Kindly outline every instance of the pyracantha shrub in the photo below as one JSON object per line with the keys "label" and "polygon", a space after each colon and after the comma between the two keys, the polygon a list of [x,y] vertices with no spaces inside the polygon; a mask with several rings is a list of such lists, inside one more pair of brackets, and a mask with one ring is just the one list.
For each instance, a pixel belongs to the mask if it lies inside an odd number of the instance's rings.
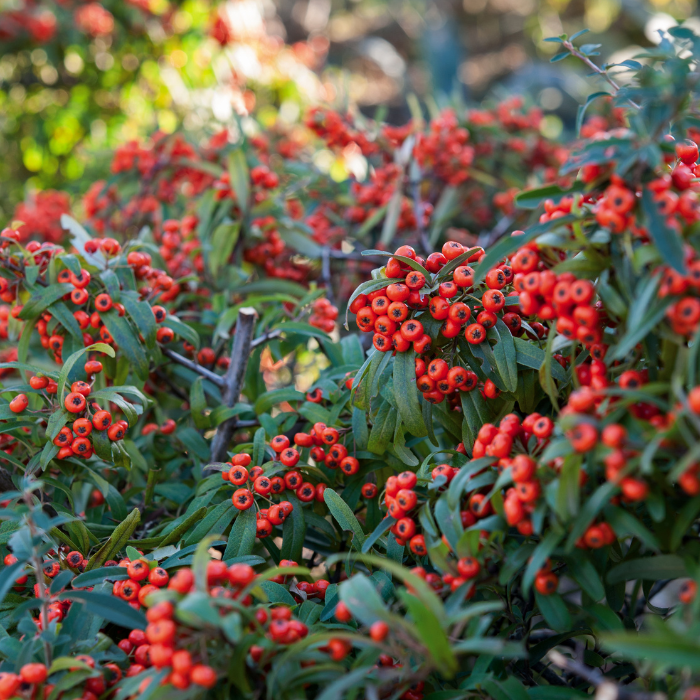
{"label": "pyracantha shrub", "polygon": [[[328,149],[352,149],[373,169],[343,189],[309,164],[306,140],[293,148],[286,132],[251,137],[243,148],[223,134],[198,151],[178,136],[125,146],[115,154],[114,171],[136,181],[128,197],[115,185],[97,184],[86,198],[86,228],[64,215],[71,244],[30,241],[14,225],[2,232],[0,333],[14,355],[1,365],[2,520],[0,698],[336,698],[575,698],[589,696],[691,700],[700,694],[698,523],[700,512],[700,283],[696,66],[700,37],[676,27],[655,48],[616,68],[596,71],[612,91],[592,96],[579,113],[579,134],[566,148],[543,145],[536,133],[538,114],[511,102],[489,111],[443,112],[427,122],[382,128],[320,108],[307,115],[307,125]],[[463,221],[503,221],[492,207],[506,215],[507,231],[483,247],[455,229]],[[503,160],[489,148],[508,149],[523,184],[540,167],[541,185],[514,193],[501,186]],[[339,333],[335,299],[362,277],[343,305],[360,332]],[[561,54],[589,62],[594,49],[560,36]],[[366,239],[378,243],[363,262],[356,248]],[[330,260],[353,261],[338,281]]]}

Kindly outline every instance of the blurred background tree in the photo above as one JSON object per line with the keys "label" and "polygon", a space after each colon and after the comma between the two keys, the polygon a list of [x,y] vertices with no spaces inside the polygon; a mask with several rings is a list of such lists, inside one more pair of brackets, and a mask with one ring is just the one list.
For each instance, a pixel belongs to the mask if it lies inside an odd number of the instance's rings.
{"label": "blurred background tree", "polygon": [[245,115],[254,110],[259,123],[270,127],[277,119],[299,122],[307,102],[326,102],[337,108],[353,105],[369,116],[384,115],[391,123],[404,123],[411,117],[412,94],[422,103],[442,104],[448,99],[466,104],[510,94],[524,94],[547,113],[542,127],[551,138],[571,127],[586,88],[581,65],[552,66],[547,62],[557,47],[542,40],[549,36],[590,28],[590,44],[605,32],[606,54],[620,62],[656,40],[656,30],[683,20],[695,22],[696,0],[275,0],[105,0],[101,2],[30,0],[0,0],[0,199],[0,223],[9,220],[17,204],[36,190],[59,188],[71,193],[84,192],[89,184],[108,175],[112,150],[119,144],[145,137],[157,129],[169,134],[181,128],[196,138],[208,136],[242,116],[245,129]]}

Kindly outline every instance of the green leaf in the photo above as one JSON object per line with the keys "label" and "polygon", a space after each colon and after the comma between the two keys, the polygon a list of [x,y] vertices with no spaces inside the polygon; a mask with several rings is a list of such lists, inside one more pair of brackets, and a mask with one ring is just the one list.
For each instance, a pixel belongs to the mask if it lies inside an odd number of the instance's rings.
{"label": "green leaf", "polygon": [[265,429],[261,427],[256,431],[254,436],[252,460],[253,465],[262,465],[265,461]]}
{"label": "green leaf", "polygon": [[284,322],[276,323],[272,328],[272,330],[280,330],[287,334],[292,335],[292,334],[324,339],[325,340],[330,341],[332,337],[325,332],[307,323],[298,321],[286,321]]}
{"label": "green leaf", "polygon": [[119,552],[126,546],[129,539],[140,523],[140,513],[138,508],[134,508],[124,521],[117,526],[108,540],[100,547],[96,553],[91,556],[85,570],[87,572],[100,567],[107,561]]}
{"label": "green leaf", "polygon": [[401,211],[401,207],[403,199],[403,192],[401,187],[397,187],[394,193],[388,203],[386,214],[379,243],[386,247],[390,245],[395,235],[399,218]]}
{"label": "green leaf", "polygon": [[59,600],[69,600],[82,602],[87,610],[107,621],[128,629],[145,629],[147,624],[145,615],[140,611],[134,609],[128,603],[117,597],[103,593],[84,591],[66,591],[58,595]]}
{"label": "green leaf", "polygon": [[535,596],[537,604],[545,620],[550,627],[556,631],[562,632],[570,629],[572,624],[571,617],[565,603],[560,595],[556,593],[544,596],[536,591]]}
{"label": "green leaf", "polygon": [[518,378],[516,352],[512,334],[508,329],[504,322],[499,318],[495,326],[487,331],[489,340],[496,340],[496,344],[492,348],[493,353],[496,361],[496,368],[508,392],[515,392],[517,388]]}
{"label": "green leaf", "polygon": [[93,569],[75,577],[72,582],[73,589],[91,587],[108,579],[111,581],[124,580],[129,579],[128,575],[123,567],[108,566]]}
{"label": "green leaf", "polygon": [[594,601],[600,601],[605,595],[605,589],[598,573],[595,567],[586,554],[582,552],[577,552],[575,556],[566,558],[566,562],[569,574],[579,585],[586,594]]}
{"label": "green leaf", "polygon": [[486,423],[491,422],[493,415],[489,406],[486,401],[477,390],[469,392],[460,392],[460,399],[463,412],[462,431],[462,435],[465,446],[471,448],[481,427]]}
{"label": "green leaf", "polygon": [[298,401],[305,401],[305,396],[302,392],[290,387],[268,391],[262,395],[254,402],[253,409],[257,415],[264,413],[269,412],[272,407],[278,405],[283,402]]}
{"label": "green leaf", "polygon": [[664,218],[660,213],[651,190],[645,187],[642,192],[642,208],[647,219],[647,226],[650,236],[665,262],[683,276],[687,273],[686,269],[683,251],[683,241],[676,229],[668,226]]}
{"label": "green leaf", "polygon": [[661,555],[624,561],[611,569],[606,576],[606,580],[610,585],[630,580],[648,580],[652,581],[681,578],[689,575],[684,561],[680,556],[669,554],[671,555]]}
{"label": "green leaf", "polygon": [[230,153],[228,159],[228,170],[230,178],[230,184],[235,194],[238,205],[244,215],[248,212],[250,196],[250,177],[245,154],[240,147]]}
{"label": "green leaf", "polygon": [[531,587],[537,573],[542,567],[553,552],[563,537],[563,534],[554,530],[550,530],[536,547],[525,571],[522,582],[523,591],[527,594]]}
{"label": "green leaf", "polygon": [[78,360],[87,352],[100,352],[106,354],[110,357],[115,358],[115,350],[110,346],[102,342],[89,345],[81,350],[70,355],[65,361],[61,369],[58,380],[58,386],[57,395],[63,403],[65,385],[68,380],[70,372]]}
{"label": "green leaf", "polygon": [[8,566],[4,566],[0,571],[0,604],[4,601],[10,591],[18,578],[23,575],[23,571],[25,567],[25,562],[20,560]]}
{"label": "green leaf", "polygon": [[422,265],[417,261],[409,257],[395,254],[382,250],[369,249],[361,252],[363,256],[367,256],[393,258],[403,263],[412,269],[422,273],[425,277],[427,282],[429,282],[432,276],[430,272]]}
{"label": "green leaf", "polygon": [[256,515],[253,507],[240,512],[231,531],[224,554],[224,560],[228,560],[233,558],[251,554],[255,545],[256,531]]}
{"label": "green leaf", "polygon": [[324,500],[334,518],[343,530],[354,533],[353,544],[358,550],[361,550],[366,538],[366,537],[359,522],[350,508],[341,497],[332,489],[326,488],[324,492]]}
{"label": "green leaf", "polygon": [[192,383],[190,390],[190,411],[196,427],[201,430],[206,429],[210,427],[210,417],[204,413],[207,407],[207,403],[203,387],[204,378],[200,376]]}
{"label": "green leaf", "polygon": [[397,521],[390,516],[386,516],[376,527],[372,533],[366,539],[362,547],[362,552],[366,553],[370,552],[372,548],[382,536],[386,534],[395,523]]}
{"label": "green leaf", "polygon": [[282,239],[287,245],[301,254],[311,259],[319,259],[322,255],[322,247],[312,239],[310,234],[284,226],[279,227],[279,234]]}
{"label": "green leaf", "polygon": [[285,497],[291,502],[294,507],[292,511],[283,524],[283,529],[281,553],[281,558],[296,561],[300,561],[302,556],[302,551],[306,534],[306,521],[301,502],[293,494],[289,494]]}
{"label": "green leaf", "polygon": [[399,413],[404,426],[416,437],[422,437],[427,435],[427,429],[423,420],[416,383],[415,352],[411,351],[396,354],[394,361],[393,378],[393,388]]}
{"label": "green leaf", "polygon": [[[516,352],[516,361],[519,365],[538,370],[542,367],[545,361],[545,352],[535,344],[521,338],[515,337],[513,341]],[[567,382],[567,375],[565,371],[556,361],[551,367],[552,376],[559,382]]]}
{"label": "green leaf", "polygon": [[661,549],[660,543],[654,534],[645,527],[635,516],[623,509],[612,506],[607,506],[604,510],[606,521],[611,525],[617,536],[630,536],[637,537],[647,548],[658,551]]}
{"label": "green leaf", "polygon": [[200,348],[200,340],[199,335],[193,328],[176,317],[172,315],[167,315],[165,321],[163,321],[162,325],[171,329],[178,336],[191,344],[196,348]]}
{"label": "green leaf", "polygon": [[599,513],[609,502],[613,494],[618,489],[617,485],[611,482],[606,482],[597,489],[589,499],[585,502],[571,528],[571,530],[565,546],[567,552],[572,551],[576,542],[583,534]]}
{"label": "green leaf", "polygon": [[449,185],[443,188],[440,196],[436,204],[431,218],[432,226],[430,236],[430,242],[431,246],[436,246],[442,232],[456,214],[461,211],[462,202],[460,200],[460,188]]}
{"label": "green leaf", "polygon": [[212,508],[185,540],[183,545],[188,546],[200,541],[205,537],[209,535],[222,535],[225,530],[238,513],[230,499],[226,500]]}
{"label": "green leaf", "polygon": [[157,326],[152,308],[148,302],[139,300],[134,298],[128,294],[123,294],[123,302],[126,311],[145,340],[146,345],[149,349],[153,349],[156,344]]}
{"label": "green leaf", "polygon": [[20,320],[28,320],[36,316],[44,311],[50,306],[61,299],[64,295],[73,291],[74,287],[70,284],[56,283],[42,289],[38,292],[32,295],[29,299],[23,306],[19,316]]}
{"label": "green leaf", "polygon": [[241,221],[229,223],[222,223],[215,229],[211,237],[211,250],[208,255],[208,264],[212,275],[215,279],[220,270],[227,264],[237,242],[239,238]]}
{"label": "green leaf", "polygon": [[50,306],[49,310],[53,317],[58,320],[63,327],[67,329],[71,336],[79,343],[79,347],[82,347],[83,340],[80,328],[75,318],[62,301],[57,301]]}
{"label": "green leaf", "polygon": [[620,654],[627,658],[653,664],[653,667],[688,668],[696,672],[700,670],[700,644],[683,636],[670,634],[641,634],[625,632],[621,633],[604,634],[601,638],[604,647],[613,653]]}
{"label": "green leaf", "polygon": [[348,300],[347,305],[345,319],[345,326],[346,330],[349,328],[348,323],[348,318],[349,308],[355,299],[362,294],[366,295],[372,292],[385,288],[394,283],[394,279],[383,278],[376,280],[369,280],[360,284],[354,291]]}
{"label": "green leaf", "polygon": [[405,590],[400,590],[400,596],[413,620],[423,644],[425,645],[438,669],[447,679],[452,678],[458,670],[458,664],[448,638],[439,620],[429,608],[425,606],[419,599]]}
{"label": "green leaf", "polygon": [[383,402],[380,406],[373,423],[368,442],[368,450],[379,455],[384,453],[391,442],[393,438],[397,417],[397,410],[392,407],[388,402]]}
{"label": "green leaf", "polygon": [[339,597],[348,607],[356,620],[366,626],[370,626],[378,620],[390,621],[391,616],[382,598],[377,591],[376,584],[363,573],[358,573],[339,585]]}
{"label": "green leaf", "polygon": [[545,361],[539,371],[539,379],[541,387],[549,397],[556,410],[559,407],[558,400],[559,391],[552,375],[554,364],[559,364],[553,358],[554,339],[557,337],[555,333],[550,333],[548,337],[545,355]]}
{"label": "green leaf", "polygon": [[292,607],[296,605],[296,601],[285,587],[272,581],[264,581],[257,585],[259,589],[263,592],[266,597],[268,602],[275,604],[280,604]]}
{"label": "green leaf", "polygon": [[539,188],[521,191],[515,198],[515,205],[520,208],[529,209],[535,209],[547,199],[551,199],[557,202],[564,197],[574,193],[582,191],[584,183],[578,180],[573,187],[565,190],[556,185],[546,185]]}
{"label": "green leaf", "polygon": [[673,525],[669,546],[672,551],[676,551],[681,544],[685,535],[690,535],[689,530],[692,524],[695,520],[700,512],[700,496],[697,496],[686,503],[678,514]]}
{"label": "green leaf", "polygon": [[[609,97],[611,93],[603,92],[597,92],[588,96],[585,103],[579,106],[577,111],[576,126],[576,134],[579,135],[587,109],[594,100],[601,97]],[[581,30],[585,32],[589,30]],[[580,32],[576,34],[582,33]]]}
{"label": "green leaf", "polygon": [[115,309],[111,309],[107,312],[101,313],[101,319],[114,339],[118,347],[128,359],[131,366],[139,378],[144,379],[148,376],[148,361],[144,349],[135,332],[125,317],[120,317]]}
{"label": "green leaf", "polygon": [[[421,601],[425,607],[430,609],[439,621],[445,617],[442,603],[433,590],[425,580],[392,559],[369,554],[353,554],[355,559],[369,566],[377,567],[386,571],[393,576],[404,582]],[[333,555],[327,561],[327,566],[331,566],[335,561],[344,560],[347,555]],[[325,489],[327,494],[329,489]]]}

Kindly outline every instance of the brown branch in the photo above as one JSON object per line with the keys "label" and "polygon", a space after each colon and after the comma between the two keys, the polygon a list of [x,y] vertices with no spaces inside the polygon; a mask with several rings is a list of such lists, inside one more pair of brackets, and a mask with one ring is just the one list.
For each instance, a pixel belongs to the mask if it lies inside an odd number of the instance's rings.
{"label": "brown branch", "polygon": [[[562,42],[562,46],[573,56],[580,60],[596,74],[604,78],[614,90],[615,94],[620,91],[620,87],[610,76],[606,70],[600,68],[587,57],[575,48],[571,41],[566,40]],[[630,99],[628,101],[633,108],[640,109],[640,105]]]}
{"label": "brown branch", "polygon": [[663,693],[642,691],[619,685],[604,676],[599,670],[590,668],[579,662],[564,655],[554,649],[548,652],[547,658],[554,666],[580,677],[596,688],[595,700],[667,700],[667,696]]}
{"label": "brown branch", "polygon": [[[282,333],[283,329],[274,329],[264,333],[257,338],[251,341],[249,347],[253,349],[261,345],[270,340],[280,337]],[[239,317],[240,320],[240,314]]]}
{"label": "brown branch", "polygon": [[[9,270],[21,276],[22,280],[26,277],[25,268],[16,265],[6,258],[0,259],[0,263]],[[48,283],[39,277],[37,277],[36,283],[43,287],[47,287]],[[11,240],[9,239],[3,239],[4,240]]]}
{"label": "brown branch", "polygon": [[[238,401],[242,388],[248,362],[253,344],[253,334],[257,313],[252,307],[243,307],[239,312],[231,355],[231,360],[224,379],[223,404],[231,407]],[[237,421],[234,415],[219,426],[212,442],[211,452],[212,462],[222,462],[226,460],[228,446],[235,430]]]}
{"label": "brown branch", "polygon": [[170,349],[163,347],[161,349],[164,355],[179,364],[199,374],[203,377],[221,388],[224,388],[224,377],[218,375],[194,361],[189,359]]}

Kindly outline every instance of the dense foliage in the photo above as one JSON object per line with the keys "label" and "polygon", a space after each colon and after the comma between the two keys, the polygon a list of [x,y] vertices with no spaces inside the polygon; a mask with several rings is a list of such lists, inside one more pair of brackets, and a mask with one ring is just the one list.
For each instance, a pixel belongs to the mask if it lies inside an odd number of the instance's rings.
{"label": "dense foliage", "polygon": [[[513,98],[483,109],[447,108],[396,128],[317,106],[296,126],[263,130],[250,119],[195,145],[180,133],[124,144],[115,151],[109,178],[85,192],[83,224],[70,217],[60,193],[44,193],[46,206],[22,208],[1,236],[0,255],[2,506],[0,590],[0,698],[358,697],[448,700],[452,698],[699,698],[698,559],[700,388],[700,295],[697,76],[700,37],[676,27],[653,49],[616,67],[595,68],[596,47],[559,36],[557,61],[572,55],[596,71],[610,92],[594,92],[578,114],[579,138],[564,147],[540,136],[540,112]],[[332,177],[319,164],[319,149],[346,166],[352,178]]]}

